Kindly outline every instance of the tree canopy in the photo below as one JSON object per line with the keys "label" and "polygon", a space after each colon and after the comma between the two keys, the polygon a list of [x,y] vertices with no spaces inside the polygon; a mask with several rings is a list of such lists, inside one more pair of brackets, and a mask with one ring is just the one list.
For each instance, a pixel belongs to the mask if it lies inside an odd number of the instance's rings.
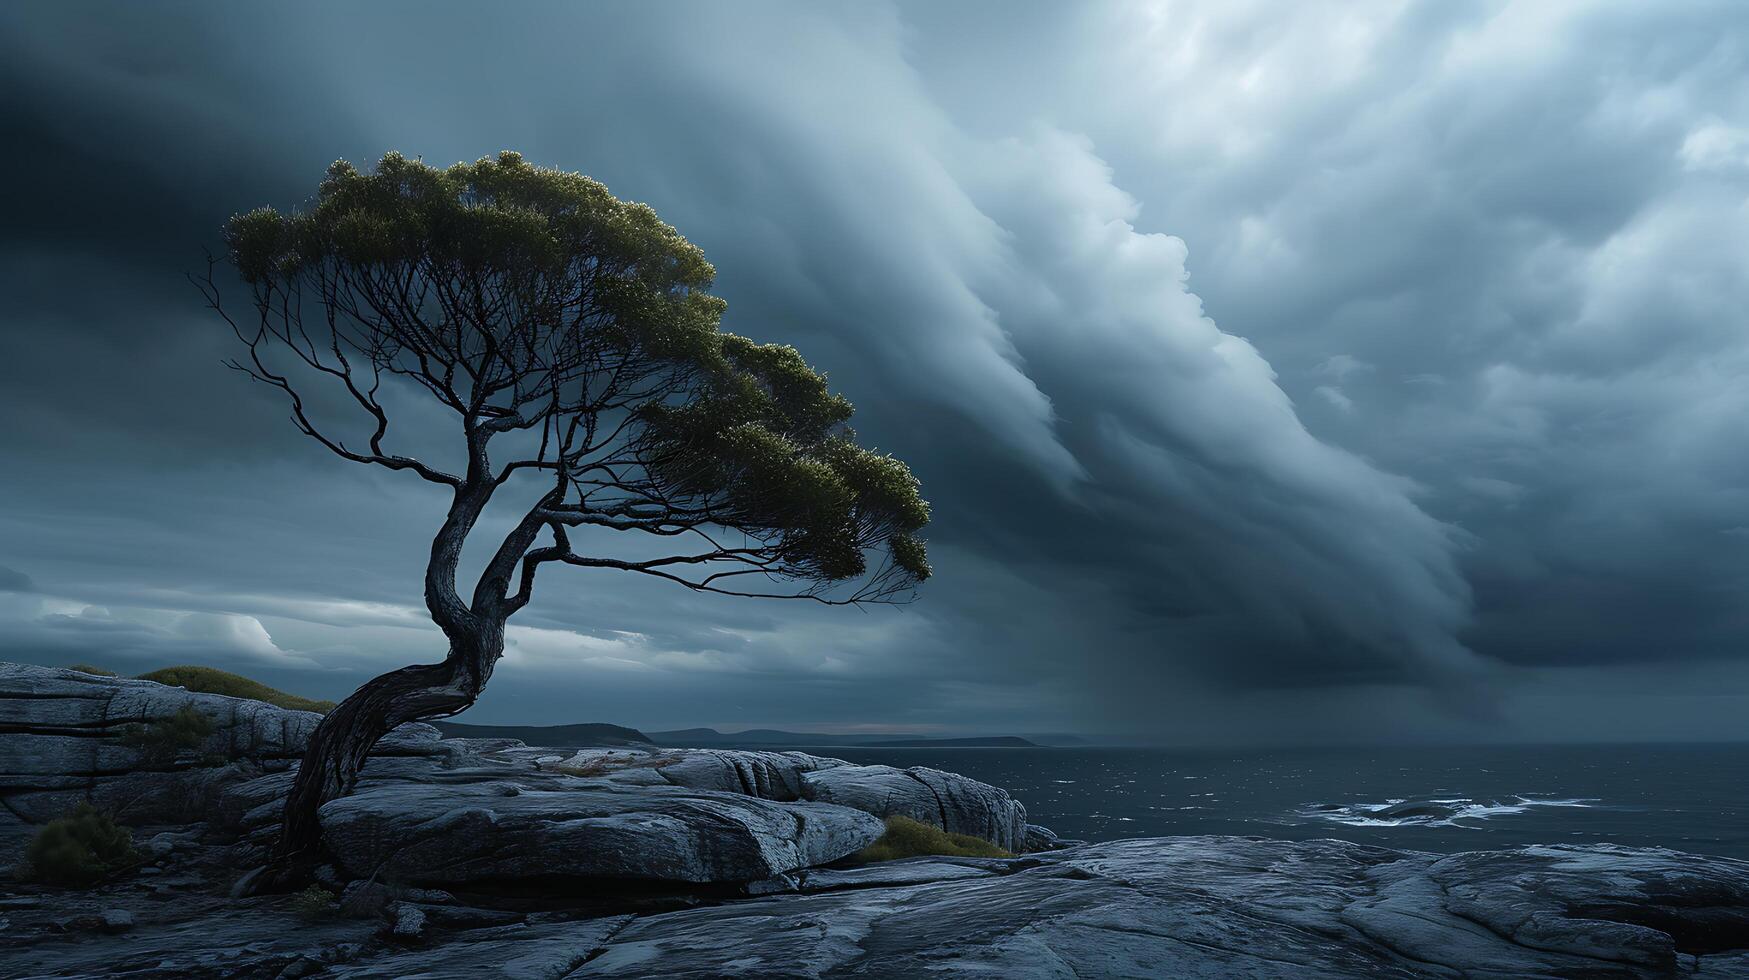
{"label": "tree canopy", "polygon": [[[853,407],[789,346],[756,343],[720,329],[726,303],[709,292],[715,272],[701,252],[645,205],[621,201],[590,177],[531,165],[514,152],[439,169],[391,152],[369,173],[341,161],[330,167],[309,207],[291,214],[264,207],[232,218],[225,233],[231,260],[252,293],[257,320],[233,324],[249,353],[231,365],[288,395],[297,428],[345,459],[407,471],[455,489],[462,537],[494,491],[520,472],[544,474],[551,482],[497,551],[468,604],[472,613],[507,615],[528,602],[537,569],[549,562],[616,568],[670,579],[695,590],[855,603],[902,600],[931,572],[920,532],[930,517],[916,480],[903,462],[859,445],[848,424]],[[382,399],[384,383],[414,384],[458,417],[467,465],[453,473],[385,448],[391,419]],[[595,556],[573,550],[567,528],[610,528],[687,541],[672,554],[637,561]],[[351,440],[318,424],[301,389],[305,377],[336,384],[361,416],[369,435]],[[507,460],[494,461],[492,439],[522,432]],[[219,308],[211,273],[202,285]]]}

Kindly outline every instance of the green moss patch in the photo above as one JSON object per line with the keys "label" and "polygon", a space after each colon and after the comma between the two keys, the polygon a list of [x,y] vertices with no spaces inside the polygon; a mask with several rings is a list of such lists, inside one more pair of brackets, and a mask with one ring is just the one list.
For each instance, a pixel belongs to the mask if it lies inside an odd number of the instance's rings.
{"label": "green moss patch", "polygon": [[859,863],[870,863],[926,855],[1003,858],[1012,857],[1011,853],[983,839],[970,835],[946,832],[939,828],[904,816],[892,816],[885,819],[886,831],[880,839],[852,856],[852,860]]}

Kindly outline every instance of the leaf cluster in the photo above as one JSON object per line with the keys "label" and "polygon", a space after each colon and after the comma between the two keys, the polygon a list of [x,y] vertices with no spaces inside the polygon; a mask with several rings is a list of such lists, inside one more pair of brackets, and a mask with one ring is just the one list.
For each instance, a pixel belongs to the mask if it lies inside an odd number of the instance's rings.
{"label": "leaf cluster", "polygon": [[[644,205],[620,200],[587,176],[532,165],[514,152],[440,168],[391,152],[367,173],[343,161],[332,165],[308,208],[290,214],[264,207],[232,218],[225,233],[231,260],[252,291],[260,324],[237,329],[251,356],[234,366],[289,395],[298,427],[344,459],[402,469],[455,488],[464,508],[451,513],[463,535],[496,488],[520,471],[546,474],[550,489],[503,542],[474,593],[474,607],[507,614],[526,602],[535,569],[548,561],[651,573],[702,591],[776,595],[732,586],[739,575],[800,584],[785,597],[821,598],[833,583],[861,580],[845,601],[893,601],[931,574],[921,531],[930,518],[916,479],[901,461],[859,445],[848,423],[854,409],[791,346],[758,344],[720,329],[725,303],[708,292],[715,274],[701,251]],[[383,448],[390,420],[378,394],[385,377],[417,384],[460,417],[467,448],[467,470],[451,474]],[[294,355],[293,366],[336,381],[366,415],[366,445],[325,432],[306,411],[293,374],[268,363],[271,347]],[[573,551],[566,528],[605,527],[706,542],[703,550],[636,562],[599,559]],[[493,468],[490,440],[515,430],[538,435],[539,448]],[[439,613],[450,615],[445,582],[427,581]],[[524,563],[520,590],[509,594],[518,561]],[[555,543],[537,549],[536,537],[548,527]],[[217,289],[208,279],[209,300],[217,310]]]}

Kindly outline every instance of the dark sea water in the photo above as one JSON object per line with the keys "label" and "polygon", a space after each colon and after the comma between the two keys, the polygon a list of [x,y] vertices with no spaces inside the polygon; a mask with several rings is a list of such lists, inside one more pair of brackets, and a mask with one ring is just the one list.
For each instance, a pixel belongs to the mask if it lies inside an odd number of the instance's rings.
{"label": "dark sea water", "polygon": [[1093,840],[1192,834],[1256,835],[1289,839],[1334,838],[1398,848],[1448,852],[1540,843],[1612,843],[1662,847],[1749,859],[1749,745],[1558,746],[1244,751],[1194,751],[1106,748],[988,749],[821,748],[812,751],[862,764],[920,765],[949,770],[1004,787],[1025,804],[1030,818],[1065,837]]}

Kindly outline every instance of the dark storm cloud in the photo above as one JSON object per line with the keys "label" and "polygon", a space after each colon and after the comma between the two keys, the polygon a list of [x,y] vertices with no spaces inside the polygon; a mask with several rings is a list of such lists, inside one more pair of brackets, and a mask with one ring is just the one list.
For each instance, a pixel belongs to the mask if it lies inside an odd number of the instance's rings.
{"label": "dark storm cloud", "polygon": [[[229,339],[182,280],[231,210],[302,201],[327,161],[397,149],[441,163],[511,147],[652,204],[712,257],[735,331],[796,344],[858,405],[863,438],[912,462],[935,506],[936,577],[916,607],[868,614],[709,600],[607,575],[547,576],[478,715],[602,718],[643,725],[876,723],[962,728],[1115,725],[1183,738],[1474,734],[1478,712],[1529,730],[1577,731],[1574,712],[1537,709],[1552,686],[1614,698],[1626,665],[1655,658],[1735,665],[1744,559],[1743,362],[1745,110],[1743,16],[1729,5],[1670,9],[1475,3],[1368,9],[1220,4],[965,7],[513,8],[486,17],[464,7],[7,7],[0,107],[14,153],[0,163],[22,196],[1,237],[0,301],[10,353],[0,368],[7,473],[0,555],[38,585],[3,608],[0,645],[64,660],[229,660],[313,694],[340,695],[367,673],[437,653],[441,640],[421,615],[417,564],[443,502],[392,474],[351,472],[290,432],[282,406],[217,366]],[[410,451],[441,452],[440,435],[415,413],[404,432]]]}

